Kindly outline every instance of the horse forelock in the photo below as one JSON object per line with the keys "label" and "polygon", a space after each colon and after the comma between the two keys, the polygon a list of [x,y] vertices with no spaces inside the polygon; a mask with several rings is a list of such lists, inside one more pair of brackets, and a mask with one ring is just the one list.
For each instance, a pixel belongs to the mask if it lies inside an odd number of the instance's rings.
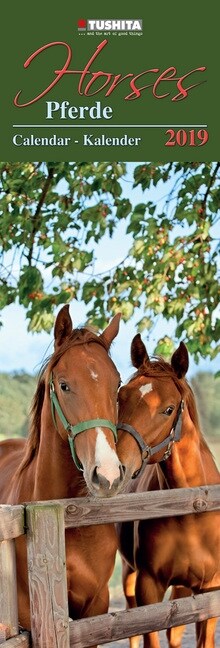
{"label": "horse forelock", "polygon": [[37,387],[33,398],[30,413],[30,421],[25,456],[19,468],[19,472],[20,472],[29,465],[38,450],[40,442],[41,424],[41,415],[45,392],[47,378],[64,353],[75,346],[84,345],[92,343],[97,343],[101,346],[108,352],[107,346],[103,338],[97,336],[93,330],[86,327],[74,329],[66,341],[48,358],[44,362],[40,370]]}
{"label": "horse forelock", "polygon": [[182,379],[178,379],[172,367],[169,363],[159,356],[154,356],[151,360],[147,359],[142,364],[138,369],[131,377],[129,382],[133,381],[133,380],[139,376],[145,376],[151,378],[161,378],[163,379],[168,378],[172,378],[177,385],[182,384]]}
{"label": "horse forelock", "polygon": [[73,330],[70,336],[63,343],[52,355],[46,363],[51,371],[54,368],[59,360],[65,352],[75,346],[86,345],[92,343],[96,343],[103,347],[106,351],[108,356],[108,350],[107,345],[102,337],[97,335],[91,328],[84,327],[82,328],[78,328]]}

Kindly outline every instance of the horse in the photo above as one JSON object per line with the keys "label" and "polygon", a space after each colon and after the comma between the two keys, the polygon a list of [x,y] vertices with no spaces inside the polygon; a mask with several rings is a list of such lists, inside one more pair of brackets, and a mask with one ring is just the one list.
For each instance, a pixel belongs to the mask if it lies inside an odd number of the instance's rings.
{"label": "horse", "polygon": [[[119,391],[119,413],[117,453],[125,471],[124,484],[127,492],[141,492],[164,489],[193,487],[220,483],[220,475],[210,450],[201,432],[194,395],[185,377],[189,362],[187,349],[182,341],[173,355],[170,363],[160,358],[150,359],[140,334],[136,334],[131,345],[131,359],[136,371],[129,381]],[[208,591],[220,587],[220,536],[219,513],[215,511],[200,515],[194,514],[133,522],[126,522],[118,525],[119,544],[123,562],[123,584],[128,607],[139,605],[152,604],[162,601],[166,590],[171,586],[171,599]],[[216,619],[210,619],[196,623],[197,648],[213,648]],[[184,626],[167,630],[167,637],[170,648],[180,648]],[[144,635],[144,648],[160,648],[159,635],[155,632]],[[133,648],[137,646],[139,638],[135,637],[130,641]]]}
{"label": "horse", "polygon": [[[119,373],[109,355],[110,344],[118,333],[120,314],[115,316],[104,331],[99,335],[86,328],[73,329],[67,304],[57,314],[54,330],[55,350],[42,369],[32,404],[29,435],[27,439],[10,439],[0,443],[0,503],[18,504],[27,501],[48,500],[86,496],[101,497],[111,497],[117,493],[123,478],[123,470],[116,453],[117,394],[120,381]],[[108,581],[114,568],[117,540],[114,524],[103,525],[66,530],[66,560],[69,612],[72,619],[100,614],[108,611]],[[25,536],[21,536],[16,543],[19,623],[23,628],[30,629],[30,613]]]}

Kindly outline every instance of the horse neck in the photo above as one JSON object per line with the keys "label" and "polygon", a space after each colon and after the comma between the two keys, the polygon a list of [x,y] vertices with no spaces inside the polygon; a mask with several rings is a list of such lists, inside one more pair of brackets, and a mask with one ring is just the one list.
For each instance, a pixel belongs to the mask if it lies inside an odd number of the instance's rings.
{"label": "horse neck", "polygon": [[81,496],[86,494],[86,489],[84,480],[81,473],[74,464],[71,454],[68,441],[62,439],[55,426],[52,417],[49,399],[45,395],[45,400],[43,405],[41,419],[40,442],[36,458],[35,480],[34,491],[34,499],[57,499]]}
{"label": "horse neck", "polygon": [[182,423],[181,438],[179,442],[174,442],[170,457],[165,461],[160,464],[166,485],[170,488],[189,487],[194,487],[202,485],[215,484],[219,483],[220,479],[220,475],[214,460],[212,454],[203,438],[199,428],[194,424],[186,407],[182,415]]}

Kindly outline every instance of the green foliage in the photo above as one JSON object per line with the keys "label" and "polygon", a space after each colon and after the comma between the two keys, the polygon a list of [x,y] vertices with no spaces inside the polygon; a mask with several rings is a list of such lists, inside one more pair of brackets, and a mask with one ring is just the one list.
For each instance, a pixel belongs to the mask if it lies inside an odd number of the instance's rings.
{"label": "green foliage", "polygon": [[[121,311],[124,321],[128,321],[141,306],[144,315],[138,324],[138,330],[150,332],[160,315],[175,323],[175,343],[180,339],[186,340],[189,351],[197,362],[200,356],[214,358],[220,351],[220,323],[216,316],[220,292],[218,279],[219,269],[219,237],[216,233],[220,203],[220,163],[148,163],[140,163],[134,170],[134,187],[140,186],[143,191],[143,202],[133,206],[128,198],[122,196],[122,179],[126,172],[126,164],[117,162],[98,162],[4,163],[0,164],[0,240],[2,245],[0,309],[17,300],[26,308],[30,331],[52,330],[54,308],[75,299],[83,299],[88,306],[88,321],[101,329],[114,313]],[[94,276],[95,246],[106,235],[112,236],[121,220],[125,221],[127,233],[132,237],[132,244],[125,258],[118,267],[102,275]],[[164,203],[148,200],[148,190],[164,185]],[[173,344],[167,337],[158,341],[156,349],[168,355]],[[80,279],[85,271],[87,279],[82,288]],[[49,272],[50,280],[46,286],[45,277]],[[17,278],[17,265],[21,271]]]}
{"label": "green foliage", "polygon": [[164,336],[164,338],[160,339],[157,345],[155,350],[155,354],[161,356],[167,360],[169,360],[174,351],[174,346],[173,342],[168,336]]}

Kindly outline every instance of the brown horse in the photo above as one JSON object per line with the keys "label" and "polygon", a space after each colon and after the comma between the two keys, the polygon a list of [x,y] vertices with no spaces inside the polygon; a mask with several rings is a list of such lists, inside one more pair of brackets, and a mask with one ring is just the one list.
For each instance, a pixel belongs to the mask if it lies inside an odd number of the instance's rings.
{"label": "brown horse", "polygon": [[[14,504],[30,501],[84,496],[90,494],[96,497],[109,497],[116,494],[122,481],[123,472],[115,450],[115,443],[119,374],[108,354],[109,347],[118,331],[120,315],[116,315],[102,334],[98,336],[85,328],[72,330],[72,324],[67,305],[61,309],[56,320],[54,333],[56,350],[42,372],[33,401],[29,436],[27,440],[16,439],[4,441],[0,444],[0,502]],[[113,570],[117,543],[114,525],[106,524],[79,529],[67,529],[66,534],[66,548],[69,612],[72,619],[106,612],[108,607],[108,581]],[[19,621],[23,627],[30,628],[30,621],[25,540],[22,536],[16,541],[19,613]]]}
{"label": "brown horse", "polygon": [[[170,364],[161,359],[150,360],[139,333],[133,340],[131,348],[132,361],[137,371],[128,383],[119,390],[119,438],[117,448],[118,456],[125,468],[125,480],[128,491],[139,492],[162,489],[193,487],[208,484],[216,484],[220,482],[220,475],[206,442],[200,430],[195,401],[192,391],[185,378],[188,367],[188,354],[185,346],[182,342],[172,357]],[[211,590],[220,586],[220,536],[219,513],[209,512],[198,515],[186,515],[175,517],[147,520],[119,525],[120,546],[123,559],[123,571],[124,589],[129,607],[162,601],[164,594],[169,586],[173,586],[172,598]],[[216,619],[196,623],[197,648],[213,648]],[[170,647],[177,648],[181,645],[183,626],[166,631]],[[155,632],[144,635],[144,648],[159,648],[159,635]],[[138,643],[133,639],[133,647]]]}

